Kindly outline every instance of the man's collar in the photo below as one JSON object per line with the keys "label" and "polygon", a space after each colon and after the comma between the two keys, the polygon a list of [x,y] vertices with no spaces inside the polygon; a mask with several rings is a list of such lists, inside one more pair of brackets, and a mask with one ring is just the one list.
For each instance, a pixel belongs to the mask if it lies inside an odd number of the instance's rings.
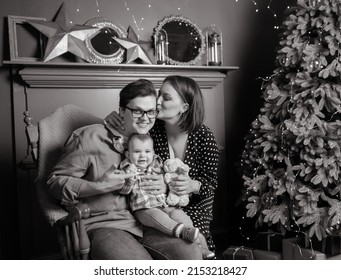
{"label": "man's collar", "polygon": [[103,123],[107,130],[111,133],[113,137],[116,137],[121,138],[126,140],[127,139],[129,138],[125,136],[120,133],[111,125],[106,121],[104,119]]}
{"label": "man's collar", "polygon": [[126,145],[127,141],[128,138],[120,133],[115,129],[108,123],[105,121],[104,120],[104,125],[105,127],[109,132],[111,136],[114,148],[120,153],[124,155],[126,149]]}

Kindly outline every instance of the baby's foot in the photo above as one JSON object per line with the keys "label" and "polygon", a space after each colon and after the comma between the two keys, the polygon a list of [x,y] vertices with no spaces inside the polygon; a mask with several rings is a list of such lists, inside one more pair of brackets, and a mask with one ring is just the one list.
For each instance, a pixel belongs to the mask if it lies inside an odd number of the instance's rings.
{"label": "baby's foot", "polygon": [[215,253],[207,249],[203,248],[202,251],[204,261],[205,260],[213,259],[215,257]]}

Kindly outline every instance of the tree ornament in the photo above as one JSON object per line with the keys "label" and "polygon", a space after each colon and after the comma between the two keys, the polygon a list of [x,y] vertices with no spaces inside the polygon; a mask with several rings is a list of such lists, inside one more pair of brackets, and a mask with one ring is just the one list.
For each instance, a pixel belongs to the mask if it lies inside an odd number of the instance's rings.
{"label": "tree ornament", "polygon": [[277,204],[277,197],[271,192],[266,192],[268,193],[264,193],[261,198],[262,203],[265,207],[266,208],[270,208],[275,205]]}
{"label": "tree ornament", "polygon": [[288,58],[284,55],[283,55],[279,58],[278,62],[279,60],[279,64],[283,67],[284,67],[288,66],[286,65],[288,61]]}
{"label": "tree ornament", "polygon": [[308,66],[308,71],[314,73],[320,70],[321,70],[321,62],[319,58],[317,57],[311,61]]}
{"label": "tree ornament", "polygon": [[323,5],[323,1],[321,0],[309,0],[309,6],[314,9],[317,10]]}
{"label": "tree ornament", "polygon": [[327,222],[326,233],[329,235],[336,236],[340,236],[341,234],[341,222],[339,221],[334,225],[332,225],[332,217],[329,217]]}

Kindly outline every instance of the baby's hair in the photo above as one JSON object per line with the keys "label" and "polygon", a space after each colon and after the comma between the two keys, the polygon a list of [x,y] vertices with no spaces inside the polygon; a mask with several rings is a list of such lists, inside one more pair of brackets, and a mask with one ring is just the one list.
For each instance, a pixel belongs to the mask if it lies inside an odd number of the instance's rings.
{"label": "baby's hair", "polygon": [[154,144],[153,140],[151,136],[147,134],[140,134],[134,133],[136,134],[132,134],[128,139],[128,146],[129,148],[129,144],[133,139],[137,139],[143,142],[148,141],[148,140],[152,141],[152,144]]}

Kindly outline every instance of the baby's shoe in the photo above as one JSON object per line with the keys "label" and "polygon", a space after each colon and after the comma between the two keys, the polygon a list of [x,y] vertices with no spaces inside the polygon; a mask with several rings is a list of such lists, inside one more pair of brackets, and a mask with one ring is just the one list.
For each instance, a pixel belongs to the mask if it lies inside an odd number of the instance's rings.
{"label": "baby's shoe", "polygon": [[209,260],[214,258],[215,257],[215,253],[207,249],[203,248],[202,249],[203,259],[205,260]]}
{"label": "baby's shoe", "polygon": [[180,235],[181,237],[182,238],[191,242],[193,242],[198,238],[199,234],[199,230],[200,229],[192,227],[194,228],[184,226],[182,230]]}

